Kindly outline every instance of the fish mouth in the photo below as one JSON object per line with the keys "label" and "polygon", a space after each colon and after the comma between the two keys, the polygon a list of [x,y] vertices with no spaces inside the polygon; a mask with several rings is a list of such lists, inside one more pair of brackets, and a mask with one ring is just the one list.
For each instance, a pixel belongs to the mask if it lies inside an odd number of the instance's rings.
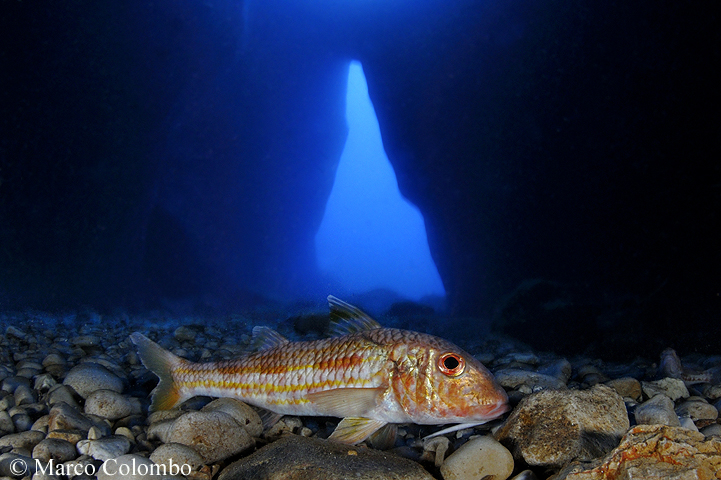
{"label": "fish mouth", "polygon": [[506,401],[496,403],[494,407],[487,413],[488,420],[496,419],[495,418],[499,417],[510,410],[510,406]]}

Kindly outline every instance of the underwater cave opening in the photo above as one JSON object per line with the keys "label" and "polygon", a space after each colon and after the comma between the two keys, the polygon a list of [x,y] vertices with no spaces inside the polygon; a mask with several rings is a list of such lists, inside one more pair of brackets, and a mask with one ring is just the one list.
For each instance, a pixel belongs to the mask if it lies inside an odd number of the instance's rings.
{"label": "underwater cave opening", "polygon": [[349,131],[344,150],[340,159],[334,183],[316,239],[316,247],[318,266],[337,293],[355,294],[377,289],[389,289],[407,299],[418,301],[425,296],[445,296],[445,291],[429,249],[423,218],[419,210],[401,195],[395,174],[383,147],[379,126],[371,100],[361,63],[354,61],[350,64],[346,102],[346,115]]}

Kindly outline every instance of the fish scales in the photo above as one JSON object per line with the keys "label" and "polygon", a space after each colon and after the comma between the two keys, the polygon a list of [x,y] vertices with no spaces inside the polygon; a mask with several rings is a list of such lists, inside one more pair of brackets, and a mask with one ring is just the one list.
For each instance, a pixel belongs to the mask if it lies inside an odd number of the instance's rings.
{"label": "fish scales", "polygon": [[277,413],[313,415],[318,414],[311,406],[299,409],[294,406],[307,404],[306,394],[334,388],[378,387],[387,382],[388,374],[390,346],[376,343],[377,340],[394,340],[391,332],[377,332],[375,341],[362,334],[355,334],[345,338],[335,338],[306,342],[293,342],[255,353],[240,359],[200,364],[184,361],[171,370],[173,379],[177,384],[182,398],[189,398],[196,395],[223,396],[234,396],[259,406],[278,405]]}
{"label": "fish scales", "polygon": [[382,327],[357,308],[329,295],[331,315],[336,321],[332,328],[337,336],[323,340],[291,342],[266,327],[253,328],[253,343],[259,346],[259,351],[238,359],[204,363],[195,363],[175,356],[137,332],[130,337],[138,347],[142,363],[161,379],[154,391],[151,409],[168,409],[195,395],[233,397],[280,415],[336,416],[344,418],[329,438],[346,443],[358,443],[385,425],[391,423],[413,423],[433,425],[461,423],[432,435],[440,434],[484,423],[508,411],[508,396],[479,361],[448,341],[423,333]]}

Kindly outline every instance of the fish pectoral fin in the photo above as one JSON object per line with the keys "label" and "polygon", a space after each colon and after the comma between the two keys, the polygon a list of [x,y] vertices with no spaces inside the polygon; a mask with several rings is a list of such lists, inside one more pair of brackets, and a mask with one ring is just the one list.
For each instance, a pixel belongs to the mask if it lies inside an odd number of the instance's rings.
{"label": "fish pectoral fin", "polygon": [[387,387],[380,387],[376,388],[341,388],[322,391],[307,394],[306,398],[312,405],[316,407],[319,415],[323,415],[341,417],[349,417],[355,415],[362,415],[376,407],[379,403]]}
{"label": "fish pectoral fin", "polygon": [[372,434],[384,426],[387,422],[361,417],[347,417],[343,418],[329,438],[331,440],[346,444],[355,444],[361,442],[366,439]]}
{"label": "fish pectoral fin", "polygon": [[262,422],[263,428],[265,430],[272,428],[284,415],[273,412],[265,409],[260,409],[263,411],[258,412]]}

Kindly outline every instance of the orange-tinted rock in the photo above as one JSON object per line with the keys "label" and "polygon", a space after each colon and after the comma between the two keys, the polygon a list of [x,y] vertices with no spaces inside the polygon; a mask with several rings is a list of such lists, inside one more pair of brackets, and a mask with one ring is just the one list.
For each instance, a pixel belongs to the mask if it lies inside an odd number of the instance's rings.
{"label": "orange-tinted rock", "polygon": [[721,479],[721,439],[715,437],[705,438],[703,434],[687,429],[662,425],[639,425],[630,430],[623,438],[619,446],[605,458],[597,462],[593,468],[583,470],[584,466],[578,465],[565,469],[564,473],[554,477],[554,480],[631,480],[635,479],[654,480],[706,480]]}

